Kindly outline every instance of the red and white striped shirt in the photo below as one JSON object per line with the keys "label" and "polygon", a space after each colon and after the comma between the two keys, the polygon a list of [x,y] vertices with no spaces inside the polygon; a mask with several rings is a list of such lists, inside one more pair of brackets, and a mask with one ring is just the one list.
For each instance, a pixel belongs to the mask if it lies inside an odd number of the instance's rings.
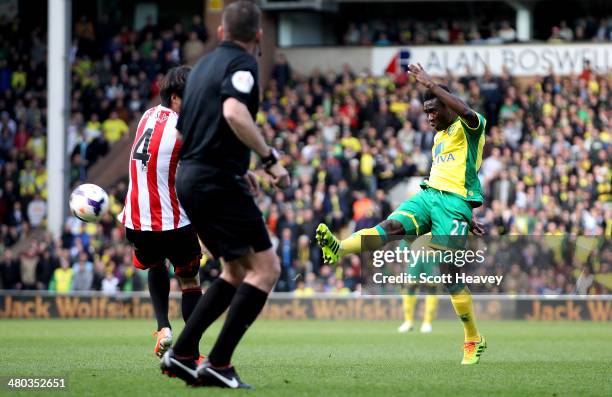
{"label": "red and white striped shirt", "polygon": [[178,200],[175,185],[175,179],[181,143],[177,135],[176,127],[178,116],[173,110],[160,105],[146,111],[139,122],[135,139],[131,150],[129,174],[130,178],[128,191],[123,211],[117,217],[125,227],[135,230],[146,231],[161,231],[172,230],[191,224]]}

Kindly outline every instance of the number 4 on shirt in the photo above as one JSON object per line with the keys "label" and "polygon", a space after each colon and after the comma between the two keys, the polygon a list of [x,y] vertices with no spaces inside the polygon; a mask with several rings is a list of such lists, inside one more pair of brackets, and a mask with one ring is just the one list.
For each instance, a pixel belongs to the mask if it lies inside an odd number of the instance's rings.
{"label": "number 4 on shirt", "polygon": [[[153,132],[153,128],[147,128],[141,136],[136,144],[132,153],[132,160],[140,160],[143,168],[145,168],[151,156],[148,152],[149,145],[151,136]],[[141,148],[142,146],[142,150],[138,150]]]}

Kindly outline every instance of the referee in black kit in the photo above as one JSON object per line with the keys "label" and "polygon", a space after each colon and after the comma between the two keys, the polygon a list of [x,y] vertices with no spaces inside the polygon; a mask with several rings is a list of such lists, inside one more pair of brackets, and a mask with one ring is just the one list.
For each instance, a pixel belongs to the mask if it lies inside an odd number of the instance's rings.
{"label": "referee in black kit", "polygon": [[[259,105],[258,68],[254,54],[257,50],[262,36],[259,8],[251,1],[239,0],[224,9],[218,33],[221,43],[218,48],[198,61],[188,78],[177,128],[183,136],[176,186],[179,199],[202,241],[215,258],[222,258],[223,270],[219,278],[213,282],[198,303],[176,343],[162,358],[161,365],[163,373],[181,378],[190,384],[236,388],[251,388],[242,382],[231,363],[231,357],[241,338],[260,312],[280,273],[279,259],[272,249],[270,238],[261,213],[254,201],[252,192],[256,187],[247,173],[252,149],[258,154],[265,169],[277,187],[285,188],[290,183],[288,173],[277,161],[277,155],[265,142],[254,121]],[[227,317],[218,338],[206,360],[197,367],[199,341],[203,333],[229,306]]]}

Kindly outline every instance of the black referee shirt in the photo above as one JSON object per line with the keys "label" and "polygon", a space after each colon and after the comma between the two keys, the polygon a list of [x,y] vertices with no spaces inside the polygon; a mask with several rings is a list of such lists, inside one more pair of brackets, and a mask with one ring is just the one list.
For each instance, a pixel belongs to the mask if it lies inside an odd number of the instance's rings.
{"label": "black referee shirt", "polygon": [[231,42],[224,41],[214,51],[200,59],[190,73],[182,100],[181,112],[177,124],[177,130],[181,132],[183,139],[180,155],[180,159],[184,164],[195,163],[202,165],[214,175],[231,173],[242,176],[248,171],[250,157],[250,149],[242,143],[231,129],[223,116],[223,103],[227,98],[232,97],[245,104],[254,119],[259,106],[258,70],[256,59],[243,48]]}

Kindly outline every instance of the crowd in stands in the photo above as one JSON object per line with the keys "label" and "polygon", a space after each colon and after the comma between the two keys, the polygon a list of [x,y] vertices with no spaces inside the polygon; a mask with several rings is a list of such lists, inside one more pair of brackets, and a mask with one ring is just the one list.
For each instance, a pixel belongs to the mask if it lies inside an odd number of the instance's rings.
{"label": "crowd in stands", "polygon": [[[267,141],[283,153],[282,161],[291,172],[293,184],[283,191],[273,191],[262,174],[261,182],[266,194],[258,199],[283,268],[276,291],[291,291],[300,296],[317,292],[358,293],[360,289],[361,262],[358,256],[345,257],[338,266],[324,266],[312,235],[318,223],[324,221],[343,238],[357,229],[374,226],[393,210],[388,192],[410,178],[428,176],[434,134],[423,113],[420,88],[404,74],[377,77],[353,72],[348,66],[340,73],[316,71],[301,77],[283,59],[273,67],[273,78],[263,90],[263,101],[256,119]],[[487,138],[480,175],[487,202],[475,212],[492,237],[507,234],[564,236],[568,234],[606,236],[612,235],[610,117],[610,77],[592,72],[587,64],[580,76],[545,76],[525,86],[508,74],[443,78],[453,91],[488,119]],[[9,71],[11,87],[1,92],[0,105],[1,221],[0,289],[38,289],[62,292],[91,289],[106,292],[141,290],[146,287],[146,273],[132,267],[131,249],[114,217],[119,213],[126,194],[125,181],[109,189],[111,208],[99,224],[84,224],[71,216],[59,240],[46,236],[17,254],[10,248],[45,218],[45,185],[44,73],[33,74],[44,63],[29,61],[24,84],[19,76],[24,67],[9,56],[0,60]],[[73,115],[71,133],[75,183],[86,178],[88,149],[93,145],[104,150],[125,132],[125,128],[155,94],[159,75],[182,56],[173,50],[181,47],[186,58],[189,40],[203,42],[196,29],[185,35],[180,24],[164,32],[149,24],[140,33],[122,29],[112,40],[99,61],[76,50],[73,74]],[[566,291],[583,276],[610,272],[609,261],[589,261],[578,274],[565,272],[560,279],[554,269],[538,267],[538,261],[524,261],[529,264],[512,271],[532,284],[537,280],[555,279],[554,287]],[[205,254],[200,273],[204,286],[219,273],[219,262]],[[34,43],[41,32],[32,32],[32,42],[20,48],[36,48]],[[83,36],[91,38],[92,30],[84,20]],[[24,52],[17,48],[13,51],[20,60]],[[44,47],[25,57],[30,61]]]}
{"label": "crowd in stands", "polygon": [[478,24],[471,21],[455,21],[449,22],[442,20],[433,21],[413,20],[395,20],[391,21],[385,20],[374,20],[369,22],[355,23],[350,23],[342,39],[344,45],[376,46],[422,44],[500,44],[517,41],[516,30],[509,21],[493,22]]}
{"label": "crowd in stands", "polygon": [[[378,19],[367,22],[357,23],[350,23],[340,42],[345,45],[374,46],[426,44],[500,44],[518,42],[516,27],[509,20],[494,21],[484,20],[479,23],[472,21],[451,20],[451,22],[440,20],[427,22],[422,20],[403,19],[386,20]],[[552,27],[550,33],[544,32],[537,39],[551,42],[594,41],[604,42],[612,40],[612,18],[603,18],[599,20],[589,17],[584,17],[576,20],[571,24],[564,20]]]}
{"label": "crowd in stands", "polygon": [[588,41],[607,42],[612,40],[612,18],[606,17],[597,20],[590,17],[576,19],[572,25],[565,21],[561,21],[558,25],[553,26],[548,41],[552,43],[557,43],[577,41]]}
{"label": "crowd in stands", "polygon": [[204,43],[209,37],[200,17],[196,14],[187,28],[179,22],[169,29],[161,29],[149,17],[145,26],[137,32],[124,26],[114,33],[110,33],[101,27],[96,29],[94,24],[83,17],[75,25],[72,67],[72,115],[68,136],[68,147],[72,154],[71,184],[86,179],[88,169],[130,130],[130,125],[138,120],[159,92],[159,81],[168,69],[182,63],[193,64],[204,52]]}
{"label": "crowd in stands", "polygon": [[[86,180],[89,168],[129,131],[131,126],[157,95],[159,78],[171,67],[184,62],[193,62],[202,55],[208,35],[200,16],[195,15],[188,26],[178,23],[169,29],[159,29],[150,18],[141,30],[133,31],[124,26],[109,32],[108,23],[95,24],[83,15],[74,25],[73,42],[70,52],[70,64],[72,68],[72,106],[66,147],[70,155],[70,186]],[[46,128],[46,31],[39,27],[32,30],[18,17],[11,19],[0,16],[0,238],[3,247],[9,247],[29,235],[30,229],[40,226],[46,215],[47,175],[45,166],[47,133]]]}

